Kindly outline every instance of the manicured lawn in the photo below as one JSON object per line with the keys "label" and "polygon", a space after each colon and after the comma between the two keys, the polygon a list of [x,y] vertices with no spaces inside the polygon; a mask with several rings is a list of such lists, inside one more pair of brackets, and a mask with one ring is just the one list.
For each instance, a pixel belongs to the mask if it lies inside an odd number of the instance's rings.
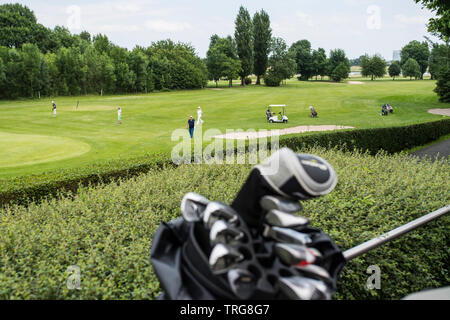
{"label": "manicured lawn", "polygon": [[[430,108],[447,108],[448,104],[439,103],[434,91],[435,81],[412,81],[401,79],[394,81],[387,79],[373,81],[357,78],[362,84],[334,83],[318,81],[302,82],[292,79],[284,86],[276,88],[250,86],[243,88],[235,86],[229,90],[225,81],[219,84],[219,90],[214,90],[215,84],[210,82],[208,89],[139,95],[63,97],[55,98],[58,109],[57,119],[51,116],[51,98],[36,100],[0,101],[0,178],[39,173],[60,168],[84,166],[90,163],[122,157],[135,156],[148,152],[169,152],[176,143],[171,141],[172,131],[185,128],[188,115],[196,115],[196,107],[201,106],[204,113],[204,130],[215,128],[224,133],[226,129],[265,129],[306,125],[345,125],[364,128],[402,125],[439,119],[443,117],[426,113]],[[289,124],[268,124],[265,119],[265,107],[270,104],[287,104]],[[394,106],[395,114],[387,117],[380,117],[380,108],[383,103],[389,103]],[[319,113],[319,119],[309,118],[309,105],[314,106]],[[123,109],[123,125],[117,125],[117,106]],[[79,109],[74,108],[79,100]]]}

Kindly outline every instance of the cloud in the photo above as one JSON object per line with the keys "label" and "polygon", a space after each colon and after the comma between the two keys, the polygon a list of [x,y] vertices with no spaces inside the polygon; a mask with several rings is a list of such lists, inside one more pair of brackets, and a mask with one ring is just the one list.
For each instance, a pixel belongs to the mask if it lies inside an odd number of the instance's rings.
{"label": "cloud", "polygon": [[178,21],[170,21],[159,19],[155,20],[150,20],[145,23],[145,27],[150,30],[158,32],[180,32],[188,30],[192,28],[192,27],[189,23]]}
{"label": "cloud", "polygon": [[100,29],[104,32],[128,32],[139,31],[141,28],[139,26],[135,25],[121,25],[115,24],[113,25],[104,25],[100,26]]}
{"label": "cloud", "polygon": [[423,16],[407,16],[403,14],[398,14],[394,16],[395,21],[403,25],[425,25],[428,23],[429,17]]}
{"label": "cloud", "polygon": [[297,13],[296,11],[296,16],[302,24],[303,24],[309,27],[313,27],[314,26],[314,22],[311,16],[303,12],[298,11]]}

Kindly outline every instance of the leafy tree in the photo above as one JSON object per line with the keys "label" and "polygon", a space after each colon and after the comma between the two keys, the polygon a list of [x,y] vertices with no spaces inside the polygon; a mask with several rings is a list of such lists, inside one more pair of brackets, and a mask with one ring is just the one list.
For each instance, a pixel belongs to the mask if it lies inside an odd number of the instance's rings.
{"label": "leafy tree", "polygon": [[237,51],[241,64],[241,69],[239,74],[241,78],[241,85],[245,87],[245,78],[250,75],[253,69],[253,30],[252,21],[250,15],[247,10],[241,5],[239,12],[235,21],[235,39],[237,47]]}
{"label": "leafy tree", "polygon": [[362,69],[361,73],[363,77],[371,77],[371,81],[378,77],[379,78],[383,77],[386,73],[386,61],[381,57],[377,55],[372,56],[374,57],[368,57],[370,56],[366,55],[362,57],[361,61],[361,65]]}
{"label": "leafy tree", "polygon": [[295,57],[295,61],[297,66],[297,73],[300,74],[300,80],[306,81],[314,75],[314,71],[313,58],[311,51],[311,43],[307,40],[301,40],[292,44],[289,50],[294,57]]}
{"label": "leafy tree", "polygon": [[439,97],[439,101],[444,102],[450,102],[450,68],[446,68],[441,70],[439,76],[436,87],[434,90],[437,93]]}
{"label": "leafy tree", "polygon": [[346,63],[342,62],[333,70],[333,71],[331,75],[331,79],[336,82],[339,82],[343,80],[344,79],[348,78],[349,72],[349,67]]}
{"label": "leafy tree", "polygon": [[2,96],[2,92],[5,84],[6,78],[5,71],[5,67],[2,59],[0,59],[0,96]]}
{"label": "leafy tree", "polygon": [[410,77],[410,81],[411,80],[413,76],[416,79],[420,77],[421,75],[421,71],[419,63],[415,60],[413,58],[409,58],[402,66],[402,73],[404,77]]}
{"label": "leafy tree", "polygon": [[260,12],[256,12],[253,19],[254,50],[254,72],[257,77],[256,85],[260,85],[260,77],[264,75],[266,71],[268,63],[268,56],[272,35],[272,31],[270,27],[270,19],[268,14],[263,10]]}
{"label": "leafy tree", "polygon": [[99,52],[101,54],[109,54],[111,50],[112,46],[107,36],[105,35],[99,34],[95,36],[94,35],[93,42],[94,46],[98,53]]}
{"label": "leafy tree", "polygon": [[432,43],[432,49],[430,54],[429,63],[429,71],[431,75],[432,79],[437,79],[441,70],[450,67],[449,61],[450,59],[450,48],[448,44],[444,44]]}
{"label": "leafy tree", "polygon": [[80,38],[88,42],[91,42],[92,41],[90,33],[87,31],[82,31],[79,36],[80,36]]}
{"label": "leafy tree", "polygon": [[40,51],[37,45],[31,44],[24,44],[22,48],[22,58],[24,69],[23,76],[24,86],[26,89],[26,96],[32,97],[39,93],[41,89],[42,74],[41,73],[42,63],[42,59]]}
{"label": "leafy tree", "polygon": [[[348,78],[350,71],[350,63],[346,55],[344,50],[340,49],[330,50],[330,56],[328,61],[327,74],[333,81],[340,81],[344,79]],[[344,71],[343,65],[346,67],[346,72],[342,72]],[[339,70],[335,70],[338,68],[339,66]]]}
{"label": "leafy tree", "polygon": [[422,3],[422,5],[435,13],[435,17],[430,19],[428,26],[428,31],[434,35],[438,37],[448,43],[450,36],[450,2],[447,0],[415,0],[416,3]]}
{"label": "leafy tree", "polygon": [[423,79],[423,75],[426,71],[428,67],[428,62],[430,54],[428,44],[427,42],[420,42],[415,40],[410,42],[402,48],[401,53],[401,59],[400,64],[403,65],[410,58],[414,59],[419,64],[420,70],[420,78]]}
{"label": "leafy tree", "polygon": [[361,66],[362,58],[365,56],[363,55],[358,58],[354,59],[350,59],[350,65],[353,66]]}
{"label": "leafy tree", "polygon": [[323,78],[326,74],[328,62],[325,50],[322,48],[318,48],[318,50],[314,50],[312,54],[313,68],[313,76],[316,76],[316,80],[317,80],[317,76],[321,76]]}
{"label": "leafy tree", "polygon": [[4,4],[0,6],[0,45],[12,48],[21,48],[24,43],[33,43],[33,37],[35,33],[37,25],[37,20],[32,10],[20,4]]}
{"label": "leafy tree", "polygon": [[395,77],[400,75],[401,73],[401,67],[399,62],[397,61],[393,61],[390,66],[389,65],[388,72],[390,77],[393,77],[393,80],[395,80]]}
{"label": "leafy tree", "polygon": [[218,86],[218,82],[222,77],[226,77],[230,82],[230,88],[232,85],[232,79],[236,78],[239,74],[240,68],[240,62],[237,58],[236,50],[235,45],[231,37],[223,38],[218,37],[217,35],[212,35],[211,40],[210,47],[207,53],[206,63],[208,70],[210,79],[216,82],[216,87]]}
{"label": "leafy tree", "polygon": [[269,69],[264,78],[266,86],[279,86],[281,82],[285,79],[289,79],[295,74],[296,66],[295,59],[292,53],[288,51],[287,46],[284,40],[280,38],[272,38],[270,50],[270,54],[268,63],[269,65]]}

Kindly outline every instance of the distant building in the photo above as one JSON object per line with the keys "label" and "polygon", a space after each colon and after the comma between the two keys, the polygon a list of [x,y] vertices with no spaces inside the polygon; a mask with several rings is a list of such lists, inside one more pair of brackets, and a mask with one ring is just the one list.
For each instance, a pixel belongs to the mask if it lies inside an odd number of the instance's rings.
{"label": "distant building", "polygon": [[401,51],[400,50],[396,50],[394,51],[393,52],[393,61],[400,61],[401,59],[401,54],[400,56]]}

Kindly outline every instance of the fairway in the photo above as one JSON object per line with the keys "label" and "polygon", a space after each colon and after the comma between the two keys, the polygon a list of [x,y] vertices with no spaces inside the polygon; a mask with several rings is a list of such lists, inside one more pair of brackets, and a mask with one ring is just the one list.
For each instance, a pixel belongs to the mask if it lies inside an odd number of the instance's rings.
{"label": "fairway", "polygon": [[[437,108],[447,108],[449,104],[439,103],[433,90],[435,81],[411,81],[402,79],[394,81],[387,79],[372,81],[357,78],[352,80],[362,81],[364,85],[318,81],[300,82],[293,78],[281,87],[252,86],[227,88],[225,82],[220,84],[220,90],[210,89],[116,96],[89,96],[50,98],[35,100],[0,101],[0,139],[3,147],[0,153],[0,174],[2,178],[39,173],[60,168],[85,166],[94,162],[137,156],[147,153],[169,152],[176,143],[171,141],[172,132],[176,129],[184,129],[189,115],[196,117],[196,108],[201,105],[204,115],[203,131],[214,128],[224,133],[226,129],[282,129],[299,126],[333,125],[363,128],[395,126],[440,119],[444,116],[429,114],[427,110]],[[289,124],[267,124],[265,117],[265,108],[270,104],[286,104]],[[391,103],[396,113],[387,117],[380,117],[380,108],[383,103]],[[51,99],[56,101],[58,109],[57,119],[51,116]],[[123,111],[123,125],[117,125],[117,109],[120,105]],[[314,105],[320,116],[314,119],[309,116],[309,105]]]}

